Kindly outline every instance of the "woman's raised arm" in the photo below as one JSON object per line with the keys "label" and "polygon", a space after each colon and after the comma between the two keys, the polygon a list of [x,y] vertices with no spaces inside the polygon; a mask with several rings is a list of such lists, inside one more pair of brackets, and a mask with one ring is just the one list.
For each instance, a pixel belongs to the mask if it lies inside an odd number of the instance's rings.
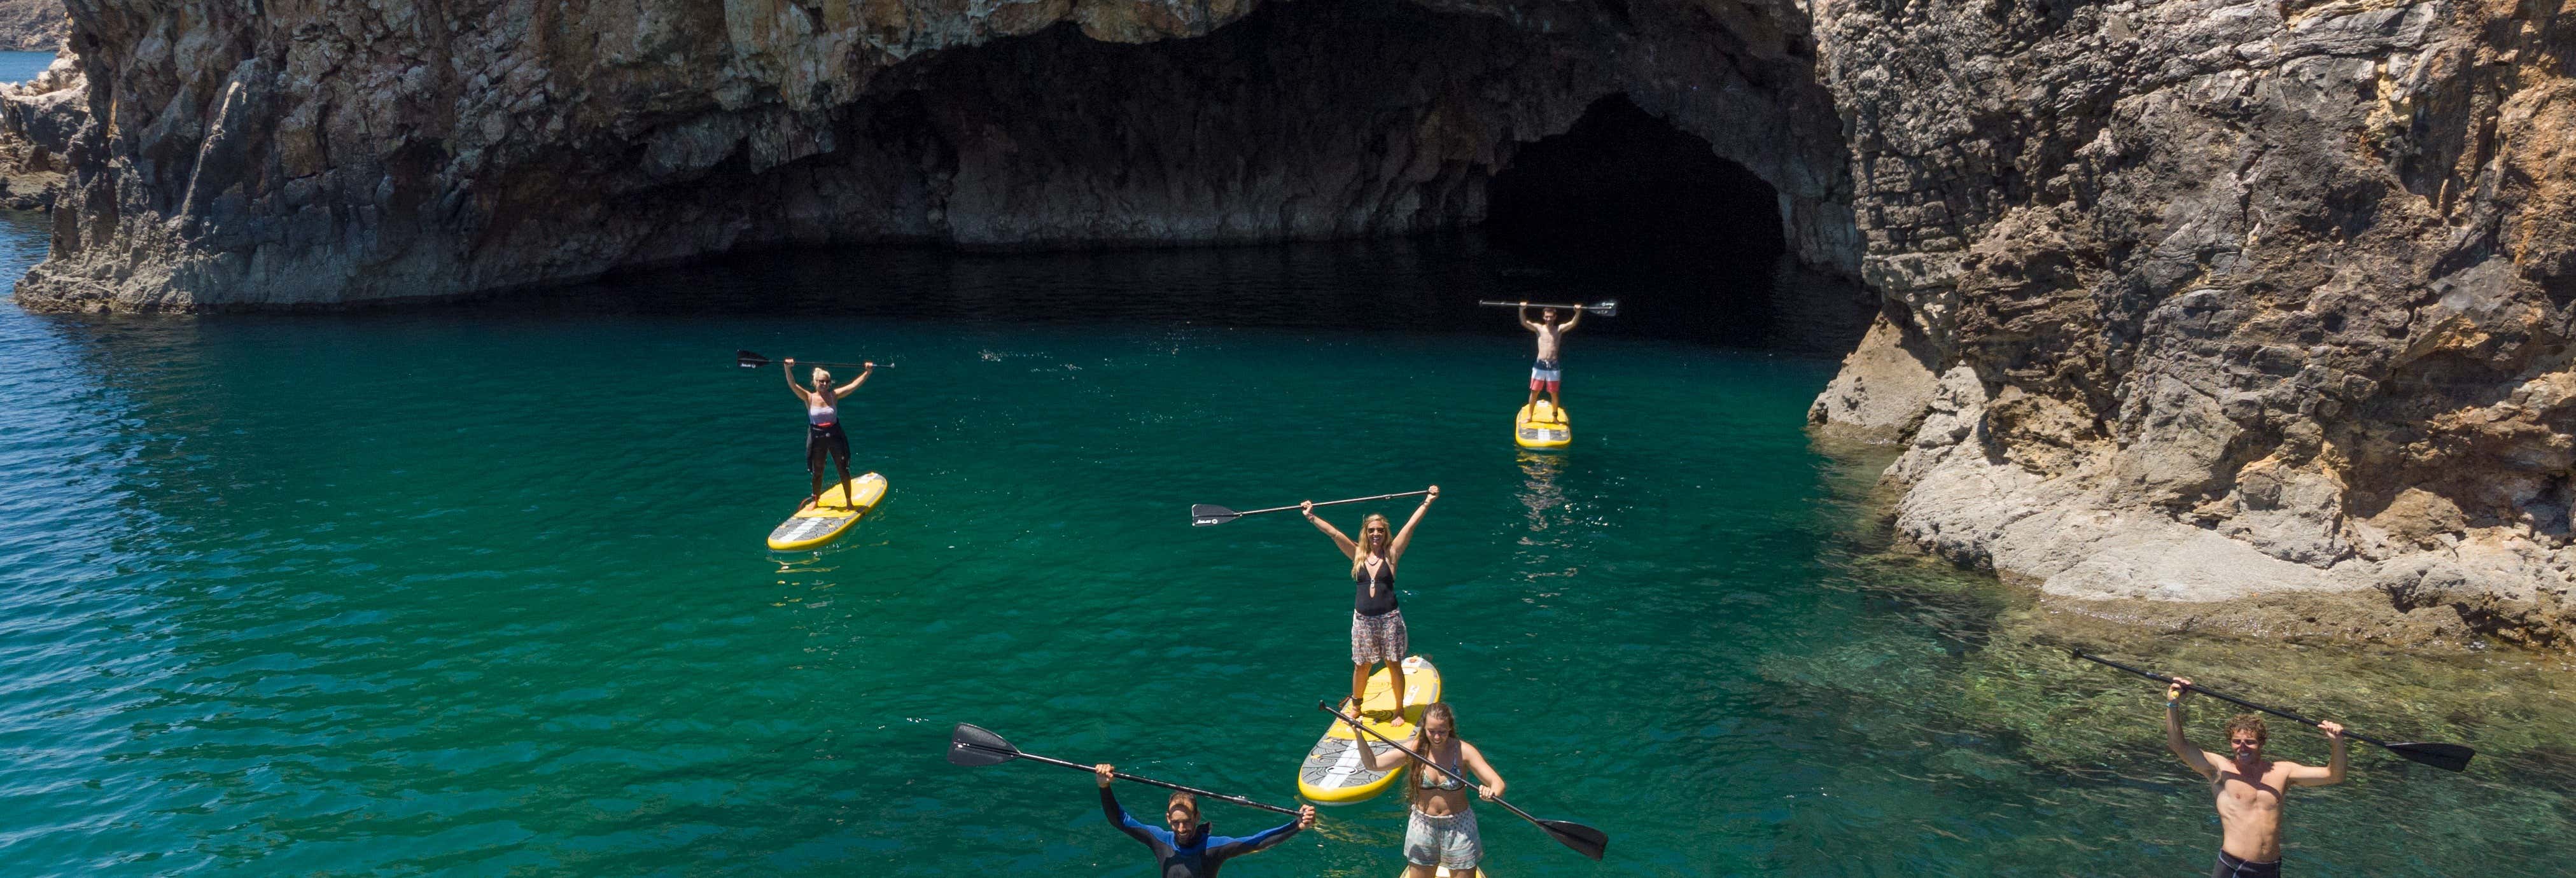
{"label": "woman's raised arm", "polygon": [[873,362],[865,362],[861,374],[852,381],[836,389],[835,398],[845,397],[863,384],[872,373],[874,366]]}
{"label": "woman's raised arm", "polygon": [[1301,511],[1307,521],[1332,539],[1340,551],[1348,558],[1356,558],[1357,547],[1350,538],[1326,521],[1313,513],[1313,502],[1309,500],[1300,502]]}
{"label": "woman's raised arm", "polygon": [[1388,547],[1389,561],[1400,560],[1400,556],[1405,552],[1415,528],[1425,515],[1432,501],[1437,499],[1440,488],[1436,485],[1432,485],[1427,488],[1428,493]]}
{"label": "woman's raised arm", "polygon": [[791,390],[801,402],[811,403],[809,391],[797,384],[793,376],[794,358],[789,358],[781,361],[783,376]]}

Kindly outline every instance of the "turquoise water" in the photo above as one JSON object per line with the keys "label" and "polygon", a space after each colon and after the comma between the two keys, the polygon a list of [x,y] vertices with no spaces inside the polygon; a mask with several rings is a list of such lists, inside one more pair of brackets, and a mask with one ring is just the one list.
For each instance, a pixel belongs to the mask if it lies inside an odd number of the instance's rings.
{"label": "turquoise water", "polygon": [[31,79],[49,66],[56,58],[55,52],[0,51],[0,82],[21,83]]}
{"label": "turquoise water", "polygon": [[[1821,456],[1799,427],[1831,359],[1709,346],[1698,329],[1575,337],[1567,360],[1579,445],[1561,456],[1520,453],[1504,439],[1526,365],[1525,338],[1460,300],[1565,282],[1426,244],[997,258],[905,252],[772,258],[500,302],[331,314],[106,320],[0,314],[0,873],[156,874],[232,866],[262,874],[1148,874],[1137,845],[1103,825],[1086,775],[1033,763],[959,769],[941,758],[951,724],[979,723],[1036,752],[1285,803],[1298,758],[1323,726],[1313,704],[1345,687],[1349,580],[1328,543],[1291,515],[1189,528],[1189,503],[1259,506],[1443,485],[1400,580],[1415,647],[1442,665],[1461,721],[1530,811],[1607,830],[1610,859],[1593,865],[1492,807],[1480,811],[1494,871],[1518,875],[2204,873],[2217,836],[2204,791],[2159,749],[2157,691],[2068,664],[2029,642],[2030,612],[2007,589],[1884,554],[1865,489],[1874,461]],[[2466,777],[2357,752],[2354,783],[2293,796],[2289,857],[2302,874],[2562,874],[2576,775],[2561,667],[2516,656],[2421,660],[2366,656],[2332,684],[2275,683],[2285,697],[2327,699],[2360,728],[2474,742],[2490,751]],[[777,556],[759,541],[802,493],[800,412],[774,372],[732,368],[741,346],[778,356],[892,361],[846,407],[861,461],[893,484],[883,509],[831,551]],[[1384,876],[1397,870],[1402,805],[1394,798],[1327,810],[1324,825],[1226,874]],[[2189,668],[2227,656],[2251,691],[2331,652],[2170,642],[2139,647]],[[0,236],[11,275],[42,253],[42,230],[11,214]],[[1272,815],[1216,805],[1219,831],[1250,832]],[[2313,739],[2289,731],[2279,749],[2316,759]],[[1159,792],[1122,787],[1127,803],[1150,814]]]}

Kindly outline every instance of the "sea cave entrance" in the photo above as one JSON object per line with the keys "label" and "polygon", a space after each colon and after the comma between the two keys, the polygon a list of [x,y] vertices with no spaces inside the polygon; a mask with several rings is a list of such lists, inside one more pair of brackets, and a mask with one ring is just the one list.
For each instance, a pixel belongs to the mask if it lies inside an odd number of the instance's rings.
{"label": "sea cave entrance", "polygon": [[1744,347],[1847,347],[1867,322],[1866,298],[1850,285],[1803,270],[1789,256],[1779,192],[1752,171],[1719,155],[1705,138],[1683,131],[1641,108],[1624,93],[1599,97],[1566,131],[1523,146],[1490,182],[1486,233],[1494,246],[1560,273],[1594,278],[1584,286],[1620,294],[1623,324],[1651,327],[1650,334],[1691,337]]}

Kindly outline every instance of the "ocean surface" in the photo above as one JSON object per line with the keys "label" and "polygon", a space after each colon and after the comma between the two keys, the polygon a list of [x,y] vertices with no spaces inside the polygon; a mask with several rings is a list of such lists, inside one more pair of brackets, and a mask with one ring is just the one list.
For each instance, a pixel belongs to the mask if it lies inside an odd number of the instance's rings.
{"label": "ocean surface", "polygon": [[[2205,875],[2218,835],[2206,788],[2161,748],[2161,690],[2066,658],[2025,593],[1888,548],[1872,480],[1885,452],[1820,448],[1801,429],[1848,321],[1712,306],[1830,297],[1787,281],[1759,290],[1565,274],[1437,240],[1141,253],[975,256],[905,250],[763,256],[503,299],[296,315],[109,318],[33,315],[0,305],[0,874],[1150,875],[1143,849],[1103,823],[1088,775],[1032,762],[956,768],[942,758],[954,723],[982,724],[1027,751],[1288,804],[1298,759],[1326,724],[1314,705],[1346,688],[1350,579],[1329,542],[1288,513],[1191,528],[1190,503],[1251,507],[1443,486],[1399,575],[1414,648],[1440,664],[1461,723],[1529,811],[1609,832],[1608,859],[1590,863],[1495,807],[1479,808],[1491,872],[1502,875]],[[2499,649],[2446,657],[2144,637],[2097,646],[2397,739],[2463,741],[2486,751],[2468,774],[2448,774],[2356,748],[2351,783],[2291,795],[2287,859],[2299,875],[2565,875],[2576,828],[2576,744],[2565,662]],[[892,482],[881,510],[827,551],[778,555],[760,541],[804,494],[801,411],[775,369],[736,369],[734,353],[889,362],[843,408],[860,464]],[[1577,444],[1562,454],[1523,453],[1506,440],[1529,363],[1527,335],[1476,298],[1628,295],[1631,310],[1576,331],[1565,359]],[[1394,795],[1327,811],[1319,828],[1227,868],[1230,876],[1392,876],[1404,807]],[[0,214],[0,274],[16,277],[46,246],[40,216]],[[1251,833],[1274,815],[1211,803],[1218,832]],[[2275,724],[2276,753],[2322,760],[2316,734]],[[1347,529],[1366,511],[1405,514],[1402,500],[1328,510]],[[1128,806],[1152,822],[1161,791],[1121,785]],[[2220,712],[2201,709],[2192,734],[2216,747]]]}
{"label": "ocean surface", "polygon": [[0,51],[0,82],[11,83],[23,83],[41,73],[57,58],[55,52]]}

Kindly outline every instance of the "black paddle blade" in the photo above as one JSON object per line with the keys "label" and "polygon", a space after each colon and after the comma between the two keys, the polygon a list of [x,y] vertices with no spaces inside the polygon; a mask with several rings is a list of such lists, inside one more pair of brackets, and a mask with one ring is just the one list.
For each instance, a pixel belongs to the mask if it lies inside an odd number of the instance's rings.
{"label": "black paddle blade", "polygon": [[1585,825],[1566,821],[1541,819],[1534,821],[1552,837],[1569,847],[1595,861],[1603,860],[1608,840],[1606,834],[1599,830]]}
{"label": "black paddle blade", "polygon": [[2393,743],[2385,745],[2385,749],[2412,761],[2455,772],[2463,772],[2476,753],[2473,749],[2462,745],[2439,743]]}
{"label": "black paddle blade", "polygon": [[996,764],[1012,760],[1020,754],[1015,748],[1000,736],[972,724],[960,723],[954,728],[947,758],[953,764],[964,766],[979,766]]}
{"label": "black paddle blade", "polygon": [[1229,508],[1211,504],[1196,504],[1191,507],[1190,513],[1193,526],[1207,526],[1219,524],[1239,518],[1240,514]]}
{"label": "black paddle blade", "polygon": [[737,365],[742,368],[758,368],[769,364],[770,360],[755,352],[737,349]]}

